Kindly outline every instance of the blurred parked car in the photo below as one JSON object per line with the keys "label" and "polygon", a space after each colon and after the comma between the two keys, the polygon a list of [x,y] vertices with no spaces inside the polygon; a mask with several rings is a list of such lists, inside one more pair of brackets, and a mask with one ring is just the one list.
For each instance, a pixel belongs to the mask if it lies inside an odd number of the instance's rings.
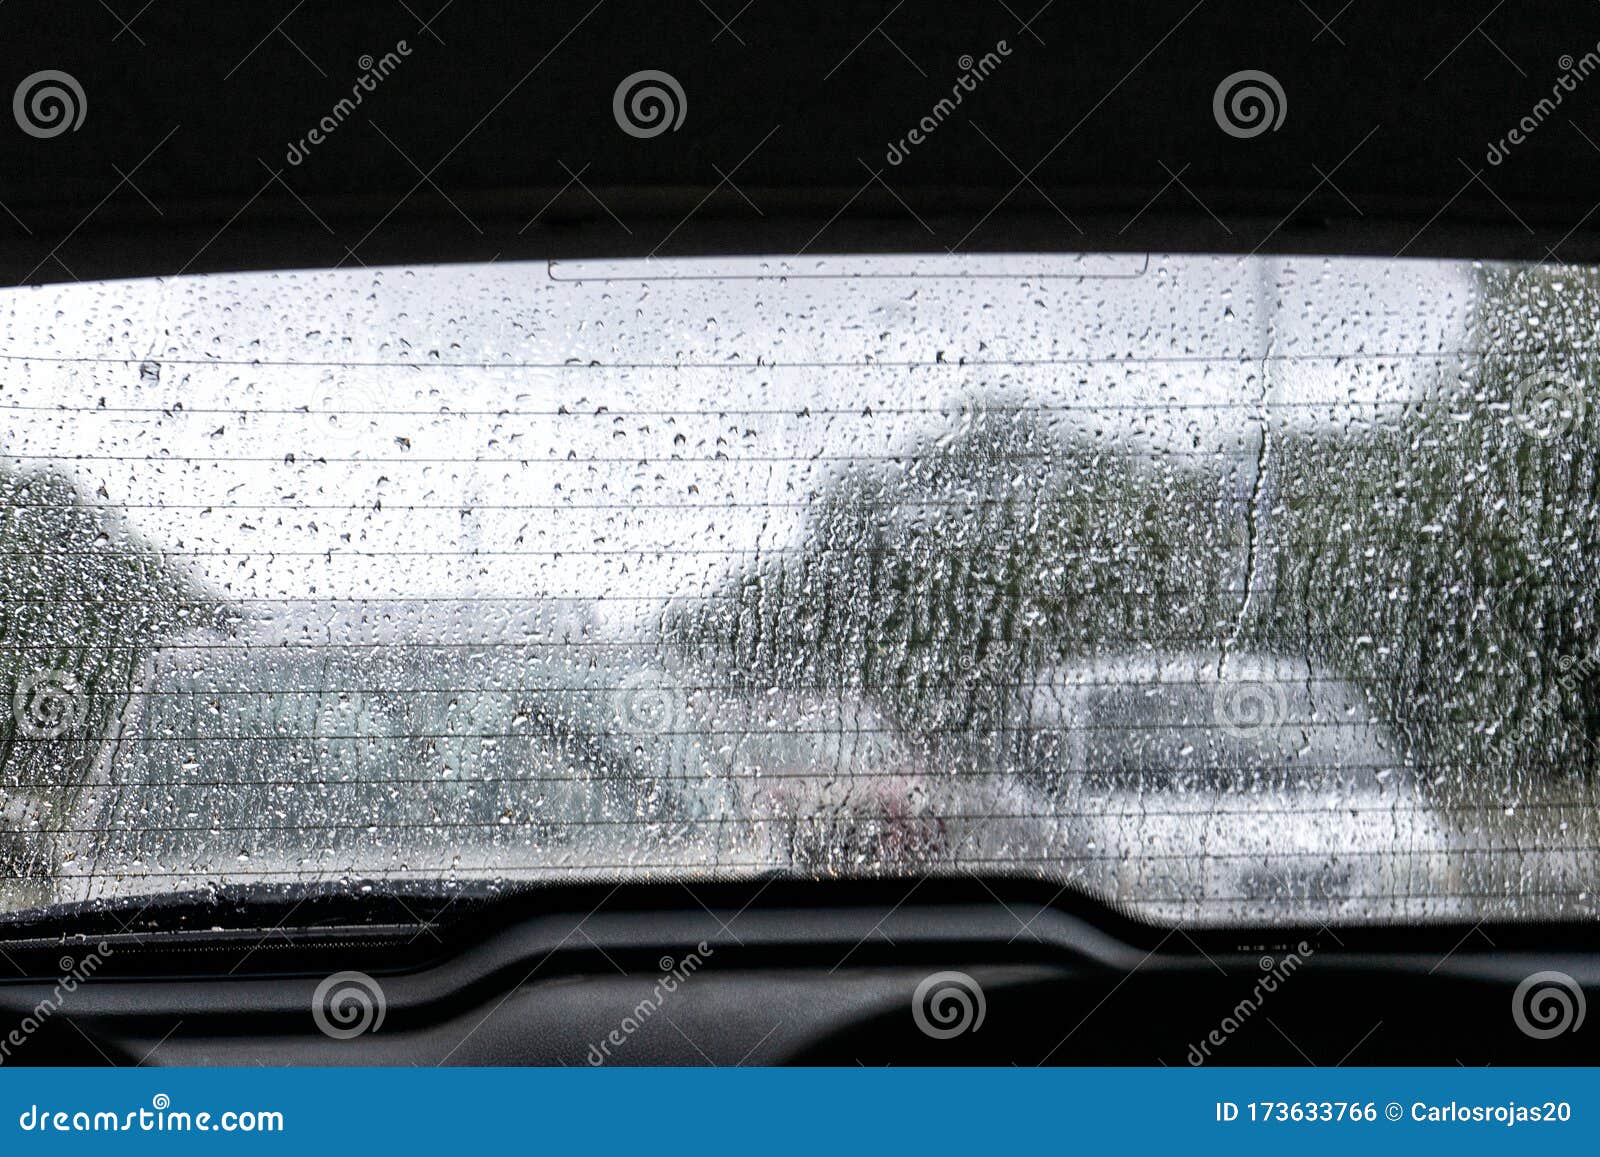
{"label": "blurred parked car", "polygon": [[1448,828],[1407,766],[1388,727],[1371,713],[1358,687],[1296,659],[1261,654],[1154,653],[1112,655],[1043,670],[1018,696],[1013,735],[1020,774],[1044,792],[1092,865],[1084,878],[1091,889],[1150,918],[1178,918],[1197,909],[1225,909],[1242,917],[1280,919],[1286,911],[1331,921],[1350,908],[1405,919],[1445,917],[1459,911],[1459,887]]}

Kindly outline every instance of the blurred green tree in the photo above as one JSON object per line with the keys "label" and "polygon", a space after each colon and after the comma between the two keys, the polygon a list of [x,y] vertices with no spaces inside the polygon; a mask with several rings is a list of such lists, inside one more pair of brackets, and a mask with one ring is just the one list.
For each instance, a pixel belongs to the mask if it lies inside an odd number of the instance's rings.
{"label": "blurred green tree", "polygon": [[1489,267],[1481,272],[1462,365],[1446,365],[1423,397],[1358,413],[1341,428],[1308,429],[1264,412],[1256,417],[1274,424],[1257,480],[1237,476],[1219,453],[1212,468],[1047,426],[1036,412],[982,398],[965,413],[958,429],[909,449],[892,471],[845,473],[821,499],[800,551],[731,578],[717,596],[671,615],[668,638],[715,654],[720,674],[761,686],[819,686],[872,694],[911,732],[980,731],[1005,717],[1005,691],[1056,660],[1145,649],[1246,649],[1299,657],[1361,686],[1442,808],[1572,800],[1574,783],[1592,784],[1600,697],[1596,580],[1600,570],[1600,400],[1590,349],[1600,328],[1600,273],[1563,268]]}
{"label": "blurred green tree", "polygon": [[758,687],[819,688],[872,695],[908,732],[926,737],[998,726],[1013,709],[1016,687],[1044,665],[1076,655],[1123,650],[1181,638],[1188,647],[1219,642],[1231,564],[1241,549],[1242,525],[1220,514],[1226,500],[1217,481],[1168,463],[1142,461],[1122,447],[1063,438],[1031,412],[988,399],[964,413],[959,430],[913,449],[891,471],[847,473],[821,499],[802,549],[732,579],[716,599],[693,604],[670,618],[668,636],[697,655],[708,643],[722,673]]}
{"label": "blurred green tree", "polygon": [[68,479],[51,471],[0,474],[0,910],[50,901],[62,857],[85,842],[78,805],[88,790],[102,746],[115,731],[143,659],[160,638],[186,625],[197,625],[208,612],[195,599],[195,589],[160,555],[137,539],[113,508],[86,502]]}

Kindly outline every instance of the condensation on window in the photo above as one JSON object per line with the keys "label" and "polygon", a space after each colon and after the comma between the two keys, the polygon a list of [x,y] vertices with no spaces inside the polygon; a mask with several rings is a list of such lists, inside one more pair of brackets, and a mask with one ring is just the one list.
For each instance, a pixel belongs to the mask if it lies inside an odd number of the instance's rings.
{"label": "condensation on window", "polygon": [[1451,261],[1017,256],[526,264],[211,276],[5,290],[0,310],[0,910],[259,887],[518,887],[577,881],[966,876],[1043,878],[1146,920],[1211,926],[1557,919],[1596,915],[1600,535],[1595,370],[1600,271]]}

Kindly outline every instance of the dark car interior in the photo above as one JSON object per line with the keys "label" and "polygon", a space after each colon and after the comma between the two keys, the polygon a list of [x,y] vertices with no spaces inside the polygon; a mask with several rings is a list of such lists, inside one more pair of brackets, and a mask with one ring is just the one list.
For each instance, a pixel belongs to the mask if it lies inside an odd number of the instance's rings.
{"label": "dark car interior", "polygon": [[[1518,1031],[1507,1010],[1518,981],[1536,970],[1557,969],[1585,979],[1595,946],[1565,929],[1434,928],[1401,936],[1329,928],[1209,935],[1138,926],[1040,887],[976,881],[916,887],[802,886],[611,888],[502,901],[409,897],[352,925],[335,897],[300,899],[269,910],[212,900],[181,915],[150,909],[124,929],[120,917],[65,919],[73,931],[7,944],[18,970],[53,974],[60,954],[103,936],[114,951],[94,982],[79,988],[70,1021],[56,1018],[32,1041],[27,1063],[76,1065],[591,1064],[590,1045],[646,1001],[668,964],[698,950],[706,964],[676,1002],[616,1049],[616,1063],[665,1065],[810,1064],[832,1065],[1189,1064],[1216,1024],[1286,952],[1306,961],[1274,1006],[1244,1022],[1218,1064],[1588,1064],[1582,1035],[1533,1040]],[[382,980],[388,1006],[379,1030],[341,1041],[318,1032],[308,1013],[317,982],[340,970],[361,970]],[[981,983],[987,1008],[979,1029],[941,1040],[919,1032],[909,1011],[916,986],[935,970],[959,970]],[[22,1014],[50,990],[17,980],[6,987],[7,1006]]]}
{"label": "dark car interior", "polygon": [[[614,0],[512,6],[469,0],[34,4],[0,4],[10,86],[45,66],[69,72],[88,98],[81,128],[54,137],[8,132],[0,180],[0,278],[20,293],[48,293],[79,282],[487,263],[631,262],[780,255],[795,265],[824,256],[1185,255],[1519,263],[1551,276],[1600,261],[1600,80],[1575,79],[1557,111],[1530,111],[1600,43],[1600,8],[1574,4],[1389,6],[1321,0],[1270,7],[1218,0],[1139,5],[995,0],[781,5],[766,0],[650,5]],[[1594,853],[1579,827],[1561,904],[1537,902],[1550,881],[1520,856],[1511,826],[1488,832],[1505,872],[1490,878],[1497,904],[1439,906],[1431,919],[1344,918],[1323,905],[1250,920],[1164,919],[1125,894],[1094,894],[1038,862],[938,864],[904,853],[906,870],[872,879],[800,864],[728,877],[675,878],[670,869],[500,881],[324,874],[260,887],[228,878],[12,908],[0,918],[0,1018],[24,1020],[92,953],[95,969],[6,1062],[48,1065],[1562,1065],[1600,1062],[1595,1032],[1530,1033],[1514,1010],[1531,978],[1560,973],[1566,1002],[1600,996]],[[645,69],[667,71],[688,95],[681,127],[643,140],[612,120],[618,79]],[[1282,125],[1257,137],[1218,131],[1218,79],[1245,69],[1270,74],[1288,95]],[[370,60],[405,42],[397,67],[319,142],[307,138]],[[365,1028],[345,1035],[311,1015],[333,979],[350,974],[381,986],[381,1000],[334,1008]],[[1592,737],[1559,769],[1571,800],[1592,800],[1599,767]],[[998,42],[997,65],[949,115],[928,110]],[[311,293],[282,302],[288,324],[337,328]],[[1593,729],[1600,693],[1592,668],[1575,710]],[[98,873],[156,871],[155,856],[130,844],[126,865]],[[11,366],[38,347],[14,331],[0,345]],[[1308,876],[1295,887],[1335,891],[1357,878]],[[942,1006],[928,985],[941,976],[954,986]],[[926,731],[977,729],[970,715]],[[160,811],[124,793],[126,813]],[[1471,807],[1511,806],[1489,791]]]}

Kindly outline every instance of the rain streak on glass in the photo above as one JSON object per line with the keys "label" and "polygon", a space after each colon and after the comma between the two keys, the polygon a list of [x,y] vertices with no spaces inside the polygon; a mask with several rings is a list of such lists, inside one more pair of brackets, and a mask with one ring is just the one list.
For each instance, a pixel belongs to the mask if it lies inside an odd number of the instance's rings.
{"label": "rain streak on glass", "polygon": [[1592,352],[1600,321],[1600,271],[1420,261],[1005,256],[1001,257],[594,262],[212,276],[6,290],[0,304],[0,910],[251,885],[532,885],[571,880],[1015,876],[1055,880],[1145,919],[1212,925],[1593,917],[1596,910],[1600,413]]}

